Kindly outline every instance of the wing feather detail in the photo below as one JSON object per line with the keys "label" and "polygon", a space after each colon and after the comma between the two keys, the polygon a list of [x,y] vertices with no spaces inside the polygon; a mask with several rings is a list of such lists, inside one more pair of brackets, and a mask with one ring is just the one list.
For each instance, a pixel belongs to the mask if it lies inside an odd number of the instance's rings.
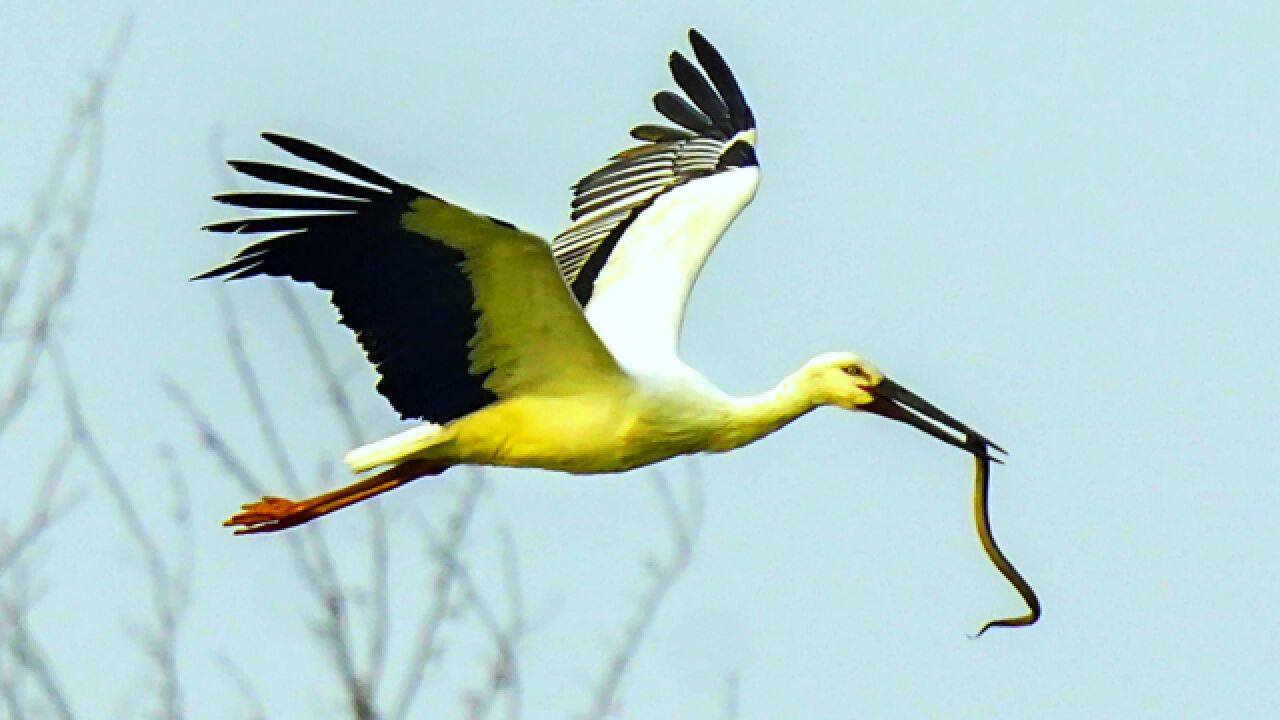
{"label": "wing feather detail", "polygon": [[471,212],[402,183],[325,148],[300,139],[267,133],[263,137],[279,148],[346,177],[341,178],[255,161],[231,161],[232,167],[252,177],[325,196],[282,192],[237,192],[214,196],[219,202],[250,209],[325,212],[244,218],[209,224],[205,230],[237,234],[268,234],[239,251],[230,261],[196,277],[237,279],[261,275],[286,277],[328,290],[342,322],[351,329],[380,376],[377,388],[401,415],[443,424],[498,400],[521,393],[563,393],[624,377],[615,360],[591,328],[561,276],[546,242],[505,222]]}
{"label": "wing feather detail", "polygon": [[584,176],[572,186],[573,196],[570,205],[572,224],[553,239],[553,250],[557,263],[579,302],[585,307],[593,297],[595,281],[621,236],[635,219],[659,197],[691,181],[736,167],[755,166],[755,120],[737,83],[720,54],[695,30],[690,30],[690,41],[701,70],[677,51],[668,58],[672,76],[688,99],[666,89],[654,95],[654,107],[677,127],[642,123],[631,130],[631,137],[644,142],[615,154],[604,166]]}

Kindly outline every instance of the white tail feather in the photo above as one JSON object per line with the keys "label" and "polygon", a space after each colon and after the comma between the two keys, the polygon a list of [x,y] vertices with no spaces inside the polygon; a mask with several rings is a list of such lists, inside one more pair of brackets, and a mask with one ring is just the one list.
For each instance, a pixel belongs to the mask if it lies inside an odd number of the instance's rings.
{"label": "white tail feather", "polygon": [[344,460],[352,471],[358,473],[403,459],[428,446],[431,439],[441,430],[441,426],[431,423],[425,423],[392,436],[354,449],[347,453]]}

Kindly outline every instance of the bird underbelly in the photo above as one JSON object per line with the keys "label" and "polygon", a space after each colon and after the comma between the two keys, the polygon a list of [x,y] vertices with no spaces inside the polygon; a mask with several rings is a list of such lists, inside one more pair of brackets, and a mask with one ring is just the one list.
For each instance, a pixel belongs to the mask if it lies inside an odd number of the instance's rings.
{"label": "bird underbelly", "polygon": [[684,445],[637,438],[613,426],[604,434],[587,436],[559,435],[552,437],[540,434],[507,436],[493,456],[492,464],[517,467],[534,467],[577,474],[594,474],[622,472],[649,465],[693,450]]}
{"label": "bird underbelly", "polygon": [[569,398],[520,398],[492,406],[460,420],[453,426],[454,442],[450,443],[453,461],[471,464],[539,468],[581,474],[620,472],[640,467],[695,450],[695,444],[688,439],[656,432],[623,406]]}

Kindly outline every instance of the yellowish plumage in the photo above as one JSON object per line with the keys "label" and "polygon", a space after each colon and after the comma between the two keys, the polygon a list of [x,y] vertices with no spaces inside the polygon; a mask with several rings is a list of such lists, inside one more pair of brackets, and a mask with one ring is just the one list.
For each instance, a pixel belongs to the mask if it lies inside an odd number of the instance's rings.
{"label": "yellowish plumage", "polygon": [[[681,383],[647,384],[619,374],[616,380],[563,394],[516,395],[424,433],[416,428],[390,439],[350,452],[346,461],[357,473],[381,465],[420,460],[439,466],[463,464],[541,468],[576,473],[601,473],[625,471],[684,454],[728,451],[756,441],[819,406],[828,404],[854,408],[873,399],[861,383],[875,382],[879,373],[850,353],[833,353],[820,356],[770,391],[747,399],[725,396],[691,370]],[[572,375],[572,366],[562,366],[561,374]]]}
{"label": "yellowish plumage", "polygon": [[433,197],[422,197],[415,200],[401,221],[406,229],[422,237],[423,242],[440,242],[463,253],[462,270],[471,282],[480,315],[471,344],[471,372],[475,375],[490,373],[484,385],[502,399],[524,394],[572,394],[588,388],[622,381],[621,369],[589,325],[558,271],[545,240]]}
{"label": "yellowish plumage", "polygon": [[820,355],[770,391],[746,399],[727,396],[677,357],[685,304],[704,263],[724,232],[755,195],[760,180],[754,116],[722,57],[695,31],[689,38],[705,75],[678,53],[671,58],[673,75],[693,104],[667,91],[654,97],[657,109],[679,127],[642,126],[633,135],[646,143],[622,153],[575,185],[571,226],[551,245],[535,235],[444,201],[310,142],[269,133],[263,136],[277,147],[343,176],[333,177],[251,161],[232,162],[242,174],[315,194],[245,192],[219,195],[218,200],[245,208],[295,211],[300,214],[245,218],[213,224],[207,229],[233,233],[280,233],[257,241],[203,277],[285,276],[326,289],[382,376],[377,387],[404,417],[432,421],[347,453],[346,463],[357,473],[375,471],[347,487],[298,502],[268,497],[227,521],[241,532],[265,532],[291,527],[457,464],[532,467],[576,473],[621,472],[683,454],[728,451],[753,442],[821,405],[870,410],[905,422],[985,458],[989,441],[902,388],[850,353]]}

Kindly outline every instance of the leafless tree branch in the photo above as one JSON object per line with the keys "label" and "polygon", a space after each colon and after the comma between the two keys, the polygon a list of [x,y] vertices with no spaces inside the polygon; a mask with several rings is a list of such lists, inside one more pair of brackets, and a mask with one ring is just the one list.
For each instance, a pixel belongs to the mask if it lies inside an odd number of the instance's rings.
{"label": "leafless tree branch", "polygon": [[[77,108],[60,143],[43,189],[36,197],[32,214],[25,229],[16,234],[16,253],[8,266],[0,269],[0,336],[16,306],[20,291],[29,277],[37,249],[47,244],[58,267],[36,299],[31,319],[27,321],[21,354],[13,365],[16,371],[5,387],[4,399],[0,401],[0,436],[28,402],[37,369],[46,352],[57,313],[70,297],[96,197],[102,154],[103,106],[107,91],[130,37],[131,20],[122,23],[102,68],[92,77],[90,90]],[[54,230],[55,211],[66,204],[67,228]],[[73,163],[79,157],[83,163],[78,185],[73,190]]]}
{"label": "leafless tree branch", "polygon": [[590,709],[585,717],[591,720],[602,720],[614,710],[617,695],[622,682],[638,653],[641,644],[671,588],[687,568],[703,520],[704,502],[700,478],[688,483],[688,509],[683,509],[663,474],[655,468],[652,483],[666,517],[673,542],[671,554],[665,561],[651,560],[647,565],[651,581],[650,586],[641,599],[620,643],[605,665],[606,671],[596,688]]}
{"label": "leafless tree branch", "polygon": [[67,508],[55,506],[55,497],[67,467],[73,457],[76,446],[72,437],[66,437],[59,445],[46,470],[39,489],[36,501],[20,528],[10,533],[0,526],[0,578],[4,575],[6,570],[16,564],[26,549],[48,530],[53,523]]}
{"label": "leafless tree branch", "polygon": [[[278,429],[278,425],[262,392],[260,383],[247,355],[242,334],[233,304],[223,283],[215,286],[215,294],[222,316],[225,341],[241,386],[251,406],[266,446],[280,476],[291,493],[301,496],[304,492],[300,478],[288,454]],[[262,493],[262,488],[250,488],[255,492]]]}
{"label": "leafless tree branch", "polygon": [[149,579],[152,609],[156,617],[156,628],[145,632],[143,643],[148,656],[156,667],[162,716],[170,720],[177,720],[184,715],[182,689],[177,662],[177,651],[182,617],[187,609],[192,561],[190,515],[185,486],[179,470],[170,455],[170,479],[173,507],[171,520],[184,540],[179,557],[172,561],[167,559],[157,538],[156,523],[146,520],[101,446],[86,417],[78,389],[61,351],[53,344],[50,353],[62,393],[65,416],[74,440],[83,451],[107,491],[129,535],[141,554]]}
{"label": "leafless tree branch", "polygon": [[431,600],[419,624],[412,650],[389,716],[395,720],[406,720],[425,678],[427,665],[441,653],[438,634],[450,612],[453,590],[456,584],[462,543],[470,527],[483,486],[482,478],[475,475],[467,485],[458,505],[446,522],[447,531],[443,541],[434,541],[425,527],[423,533],[428,541],[428,554],[435,562],[436,572],[431,587]]}
{"label": "leafless tree branch", "polygon": [[[30,679],[44,704],[54,716],[62,720],[74,720],[74,715],[68,697],[37,640],[29,631],[27,620],[27,611],[33,605],[25,579],[21,577],[12,596],[4,599],[0,610],[4,615],[8,653],[15,668],[21,671],[21,675]],[[24,710],[33,706],[31,702],[24,701],[17,688],[6,689],[6,703]],[[21,712],[15,717],[24,717],[26,712]],[[10,681],[16,686],[18,682],[16,678]]]}
{"label": "leafless tree branch", "polygon": [[237,690],[244,702],[247,709],[247,717],[251,720],[267,720],[268,716],[256,689],[251,681],[238,666],[229,658],[225,656],[219,656],[218,661],[222,670]]}
{"label": "leafless tree branch", "polygon": [[481,600],[477,590],[468,578],[465,585],[472,602],[481,613],[494,645],[494,656],[490,663],[485,682],[480,690],[469,694],[467,700],[468,718],[480,720],[489,716],[496,701],[503,695],[507,698],[508,719],[519,719],[522,710],[518,647],[526,631],[526,626],[516,550],[513,538],[506,527],[501,527],[499,532],[502,543],[503,575],[507,593],[508,621],[500,627]]}
{"label": "leafless tree branch", "polygon": [[[0,335],[7,339],[15,327],[21,334],[20,343],[0,346],[2,366],[13,369],[0,389],[0,436],[4,436],[29,402],[38,374],[47,358],[56,357],[55,328],[72,293],[96,201],[102,159],[105,100],[130,39],[132,23],[128,17],[119,26],[103,63],[91,76],[88,90],[77,104],[57,146],[47,174],[34,199],[30,216],[22,226],[6,230],[0,237],[8,254],[0,267]],[[6,710],[15,718],[35,715],[74,718],[68,697],[42,647],[29,630],[28,615],[34,602],[23,572],[8,573],[3,608],[4,631],[0,633],[0,697]],[[68,507],[56,499],[60,483],[72,459],[82,450],[92,462],[99,449],[82,427],[72,426],[48,463],[34,505],[21,527],[0,545],[0,576],[21,568],[19,559]],[[60,368],[55,368],[59,382],[65,380]],[[29,307],[27,317],[18,317],[23,307]]]}

